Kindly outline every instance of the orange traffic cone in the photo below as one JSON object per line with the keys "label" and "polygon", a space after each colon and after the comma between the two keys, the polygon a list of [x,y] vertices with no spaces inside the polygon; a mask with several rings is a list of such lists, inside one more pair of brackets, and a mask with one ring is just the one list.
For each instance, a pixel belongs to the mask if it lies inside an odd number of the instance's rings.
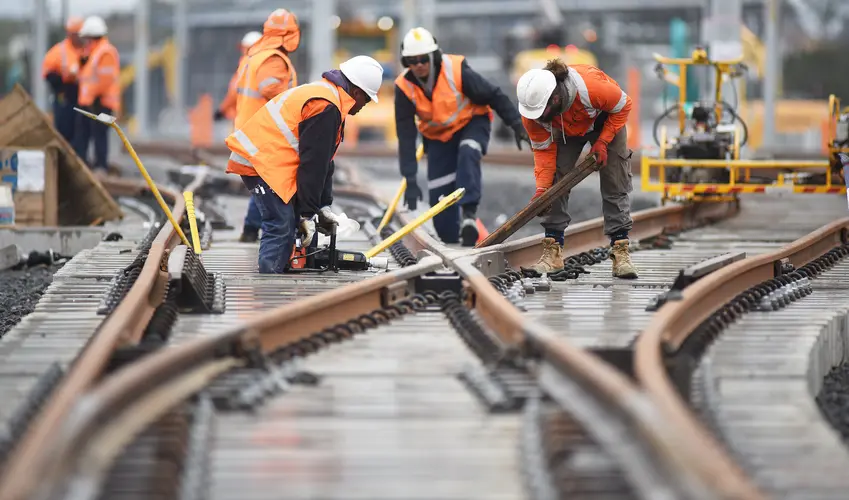
{"label": "orange traffic cone", "polygon": [[489,236],[489,232],[488,231],[482,222],[478,217],[476,220],[476,226],[478,230],[479,235],[476,243],[479,243]]}

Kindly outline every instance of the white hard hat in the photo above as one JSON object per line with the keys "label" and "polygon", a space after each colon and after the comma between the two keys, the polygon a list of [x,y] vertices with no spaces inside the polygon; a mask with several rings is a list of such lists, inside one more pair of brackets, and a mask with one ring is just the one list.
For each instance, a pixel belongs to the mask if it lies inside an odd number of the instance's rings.
{"label": "white hard hat", "polygon": [[368,56],[362,55],[358,55],[340,64],[340,70],[350,82],[361,89],[376,103],[378,102],[377,94],[383,79],[383,68],[378,61]]}
{"label": "white hard hat", "polygon": [[251,47],[255,43],[262,37],[261,33],[257,31],[252,31],[245,34],[242,39],[241,42],[242,47],[247,48]]}
{"label": "white hard hat", "polygon": [[85,20],[79,32],[79,36],[84,37],[101,37],[107,35],[107,27],[105,22],[100,16],[88,16]]}
{"label": "white hard hat", "polygon": [[428,54],[435,51],[439,48],[432,34],[427,30],[420,27],[416,27],[409,31],[405,36],[402,42],[401,53],[402,57],[413,56]]}
{"label": "white hard hat", "polygon": [[542,115],[547,105],[549,99],[557,84],[554,74],[550,71],[542,69],[531,69],[521,76],[517,84],[517,94],[519,111],[522,116],[529,119],[537,119]]}

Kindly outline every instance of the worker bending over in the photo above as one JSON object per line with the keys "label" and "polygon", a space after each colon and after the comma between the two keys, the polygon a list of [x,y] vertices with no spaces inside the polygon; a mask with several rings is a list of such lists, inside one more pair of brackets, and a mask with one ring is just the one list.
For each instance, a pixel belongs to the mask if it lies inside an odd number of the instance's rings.
{"label": "worker bending over", "polygon": [[[104,113],[114,115],[120,112],[120,84],[119,79],[120,63],[118,51],[106,38],[107,28],[103,19],[97,16],[91,16],[85,19],[79,33],[84,42],[84,50],[88,57],[80,71],[79,80],[80,84],[78,103],[80,107],[94,114]],[[86,162],[90,140],[94,141],[95,162],[89,165],[95,170],[107,171],[108,147],[108,125],[77,114],[74,138],[74,148],[78,156]]]}
{"label": "worker bending over", "polygon": [[[264,24],[262,37],[249,47],[243,64],[238,69],[236,89],[236,112],[234,127],[237,131],[260,109],[273,98],[284,91],[297,86],[297,79],[294,66],[288,56],[299,47],[301,35],[297,17],[285,9],[277,9],[269,15]],[[243,231],[239,241],[246,242],[253,242],[257,241],[262,219],[258,210],[256,200],[251,196],[243,227]],[[231,162],[226,171],[244,177],[257,177],[257,173],[252,167]]]}
{"label": "worker bending over", "polygon": [[[463,56],[442,53],[431,33],[422,28],[414,28],[405,35],[401,48],[402,63],[406,68],[395,81],[395,109],[396,131],[398,137],[400,171],[407,181],[405,204],[414,211],[423,194],[416,183],[417,163],[415,155],[416,145],[416,126],[414,117],[418,117],[418,129],[423,137],[423,144],[428,160],[428,193],[430,206],[436,205],[441,197],[459,188],[465,188],[465,193],[458,206],[451,206],[432,219],[439,238],[446,243],[456,243],[462,237],[463,246],[474,246],[478,238],[476,210],[481,197],[481,158],[486,154],[491,133],[492,107],[515,132],[517,145],[521,150],[521,141],[529,141],[518,114],[510,101],[500,89],[471,69]],[[461,207],[463,221],[460,225]]]}
{"label": "worker bending over", "polygon": [[[529,135],[534,155],[536,187],[532,200],[540,196],[574,167],[586,143],[592,143],[590,153],[595,154],[601,167],[599,173],[605,233],[611,240],[614,277],[633,279],[637,277],[637,271],[630,259],[628,234],[632,226],[629,194],[632,190],[630,159],[625,126],[632,105],[631,100],[615,81],[599,69],[589,65],[574,65],[569,67],[557,58],[548,62],[544,69],[531,69],[518,80],[517,91],[520,112]],[[545,231],[542,256],[532,268],[540,273],[550,273],[563,269],[564,231],[571,221],[568,211],[569,193],[553,201],[541,224]]]}
{"label": "worker bending over", "polygon": [[71,16],[65,24],[66,38],[53,46],[45,55],[42,67],[42,76],[48,83],[53,95],[53,117],[55,128],[71,146],[73,143],[74,126],[77,114],[73,109],[77,104],[79,87],[78,78],[80,66],[82,43],[79,33],[84,21],[81,17]]}
{"label": "worker bending over", "polygon": [[214,120],[219,121],[225,119],[231,120],[235,119],[237,107],[236,108],[238,82],[243,65],[247,60],[247,50],[262,37],[262,34],[256,31],[252,31],[245,34],[240,43],[240,49],[241,53],[237,68],[232,76],[228,86],[227,93],[214,114]]}
{"label": "worker bending over", "polygon": [[258,262],[259,273],[284,273],[289,267],[296,233],[302,234],[304,247],[311,247],[317,224],[324,229],[338,220],[330,208],[332,201],[332,176],[335,170],[333,159],[343,136],[345,117],[357,114],[367,102],[376,101],[384,70],[378,62],[368,56],[357,56],[342,63],[340,69],[323,72],[321,80],[296,87],[273,98],[224,141],[232,152],[227,170],[248,166],[258,175],[242,177],[244,183],[256,198],[263,222],[263,232],[260,242]]}

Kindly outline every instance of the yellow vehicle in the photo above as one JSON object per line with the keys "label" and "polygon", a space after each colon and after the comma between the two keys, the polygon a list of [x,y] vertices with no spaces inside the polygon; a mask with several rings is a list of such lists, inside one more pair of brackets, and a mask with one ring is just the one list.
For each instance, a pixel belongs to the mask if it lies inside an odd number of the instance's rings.
{"label": "yellow vehicle", "polygon": [[[805,193],[832,193],[845,192],[844,185],[831,185],[832,176],[828,161],[764,160],[743,160],[740,153],[748,138],[746,124],[722,97],[722,84],[742,75],[746,68],[741,64],[742,59],[723,61],[708,59],[706,52],[699,48],[693,52],[691,58],[672,59],[655,54],[658,73],[661,78],[678,86],[679,101],[668,109],[655,121],[654,136],[659,149],[658,157],[643,155],[641,161],[641,181],[643,191],[662,192],[662,201],[695,199],[700,201],[725,200],[740,193],[756,193],[776,189]],[[714,78],[714,93],[712,101],[692,103],[686,101],[687,70],[688,66],[699,66],[710,71]],[[674,113],[678,116],[677,134],[671,136],[665,127],[659,127],[660,121]],[[678,75],[671,75],[665,66],[678,65]],[[652,179],[652,168],[657,168],[656,178]],[[753,178],[751,170],[757,170],[761,173]],[[723,121],[725,115],[732,119]]]}
{"label": "yellow vehicle", "polygon": [[580,49],[573,45],[568,45],[564,47],[553,45],[546,48],[532,49],[521,51],[514,57],[511,74],[511,83],[515,86],[522,75],[529,70],[534,69],[543,69],[549,59],[559,58],[568,65],[583,64],[598,66],[597,59],[593,53],[583,49]]}

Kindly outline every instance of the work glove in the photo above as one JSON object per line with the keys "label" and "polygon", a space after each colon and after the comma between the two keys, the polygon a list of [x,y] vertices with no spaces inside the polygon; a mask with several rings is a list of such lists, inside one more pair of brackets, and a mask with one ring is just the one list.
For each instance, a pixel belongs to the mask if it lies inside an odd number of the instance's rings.
{"label": "work glove", "polygon": [[589,154],[596,154],[596,164],[601,167],[605,166],[607,164],[608,154],[608,144],[600,139],[593,144]]}
{"label": "work glove", "polygon": [[405,195],[405,203],[409,210],[413,211],[416,210],[417,205],[417,201],[422,201],[423,199],[422,191],[421,191],[416,182],[415,178],[407,178],[407,181]]}
{"label": "work glove", "polygon": [[339,221],[338,216],[332,212],[329,206],[323,206],[318,213],[318,223],[317,228],[322,234],[329,235],[331,234],[332,227],[335,223],[338,227]]}
{"label": "work glove", "polygon": [[[530,201],[533,202],[547,191],[547,188],[537,187],[535,192]],[[550,205],[538,213],[538,216],[543,216],[547,214],[550,210]]]}
{"label": "work glove", "polygon": [[298,227],[299,233],[301,237],[303,247],[308,247],[311,243],[316,231],[315,217],[305,217],[301,216]]}
{"label": "work glove", "polygon": [[219,121],[224,119],[225,117],[224,113],[221,110],[217,110],[214,114],[214,118],[213,116],[214,121]]}
{"label": "work glove", "polygon": [[513,125],[513,129],[517,146],[520,151],[522,150],[522,141],[526,142],[530,148],[531,147],[531,143],[528,135],[522,123],[520,123]]}

